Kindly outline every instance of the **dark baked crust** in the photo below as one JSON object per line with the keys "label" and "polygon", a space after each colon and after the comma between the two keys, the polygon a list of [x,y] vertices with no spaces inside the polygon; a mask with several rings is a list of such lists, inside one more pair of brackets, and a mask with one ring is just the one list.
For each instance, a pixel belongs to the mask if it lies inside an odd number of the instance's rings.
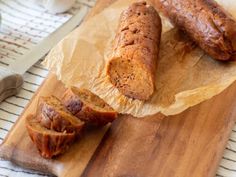
{"label": "dark baked crust", "polygon": [[112,109],[108,104],[104,102],[101,98],[89,91],[84,89],[79,89],[75,87],[70,87],[72,88],[67,89],[62,99],[62,101],[64,105],[68,110],[69,111],[78,118],[86,122],[86,124],[98,126],[102,126],[116,119],[117,115],[117,112]]}
{"label": "dark baked crust", "polygon": [[81,120],[74,116],[68,111],[66,109],[63,105],[60,100],[53,96],[49,96],[51,97],[41,97],[39,100],[38,108],[37,113],[37,118],[43,127],[60,132],[65,132],[63,131],[70,132],[70,133],[74,132],[78,135],[79,135],[85,123],[81,121]]}
{"label": "dark baked crust", "polygon": [[33,115],[28,115],[26,118],[26,127],[28,131],[29,135],[31,139],[39,150],[41,156],[45,158],[51,158],[65,152],[74,141],[75,139],[75,133],[57,132],[53,130],[49,130],[43,127],[37,120]]}
{"label": "dark baked crust", "polygon": [[213,0],[154,0],[157,6],[165,15],[169,17],[173,24],[174,24],[188,34],[204,51],[214,58],[220,60],[232,60],[236,59],[236,23],[232,16],[229,14],[220,6]]}
{"label": "dark baked crust", "polygon": [[159,46],[161,34],[161,22],[160,18],[158,14],[152,6],[146,4],[146,2],[138,2],[132,4],[128,9],[124,11],[121,15],[119,24],[113,44],[113,51],[112,56],[107,66],[107,73],[109,77],[112,84],[117,87],[119,91],[123,94],[128,97],[142,100],[146,100],[150,98],[154,91],[155,87],[155,76],[157,65],[157,59],[159,50]]}

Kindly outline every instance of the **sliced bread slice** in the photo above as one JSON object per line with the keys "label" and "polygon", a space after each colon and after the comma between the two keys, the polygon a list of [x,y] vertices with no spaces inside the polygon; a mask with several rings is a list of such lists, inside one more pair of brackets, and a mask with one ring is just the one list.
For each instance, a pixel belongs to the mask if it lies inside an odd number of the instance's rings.
{"label": "sliced bread slice", "polygon": [[80,133],[85,123],[70,113],[63,105],[59,99],[54,96],[50,96],[48,97],[41,97],[39,100],[38,109],[37,111],[38,119],[42,126],[46,128],[60,132],[65,132],[63,131],[70,132],[74,132],[78,135]]}
{"label": "sliced bread slice", "polygon": [[33,142],[37,147],[39,151],[41,156],[45,158],[51,158],[60,154],[66,151],[70,145],[74,142],[75,138],[75,133],[59,132],[52,130],[50,130],[42,126],[38,120],[32,115],[28,115],[26,118],[26,126],[30,137]]}
{"label": "sliced bread slice", "polygon": [[67,89],[62,99],[62,101],[65,107],[74,115],[78,118],[90,125],[101,126],[102,126],[116,119],[117,115],[118,115],[116,111],[112,108],[103,100],[99,97],[88,90],[84,89],[80,89],[75,87],[70,87],[72,88]]}

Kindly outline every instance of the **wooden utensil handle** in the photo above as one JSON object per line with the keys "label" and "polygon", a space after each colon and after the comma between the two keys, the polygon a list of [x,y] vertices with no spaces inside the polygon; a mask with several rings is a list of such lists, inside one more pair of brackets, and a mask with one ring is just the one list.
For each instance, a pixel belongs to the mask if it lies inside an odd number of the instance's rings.
{"label": "wooden utensil handle", "polygon": [[0,102],[4,100],[4,99],[17,93],[19,90],[23,83],[23,77],[21,76],[22,75],[16,74],[12,72],[6,68],[0,67]]}

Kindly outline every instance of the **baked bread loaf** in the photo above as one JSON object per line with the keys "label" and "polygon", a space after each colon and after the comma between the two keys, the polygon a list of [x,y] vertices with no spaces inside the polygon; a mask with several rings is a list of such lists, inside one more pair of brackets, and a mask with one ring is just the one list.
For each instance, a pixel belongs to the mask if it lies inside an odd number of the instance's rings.
{"label": "baked bread loaf", "polygon": [[74,142],[75,138],[75,133],[67,133],[66,131],[62,132],[58,132],[53,130],[50,130],[42,126],[38,121],[33,115],[29,115],[26,119],[26,126],[30,137],[34,143],[37,147],[42,157],[47,158],[51,158],[60,154],[67,150],[70,145]]}
{"label": "baked bread loaf", "polygon": [[117,112],[112,109],[109,105],[102,100],[102,99],[91,92],[85,89],[79,89],[75,87],[70,87],[72,88],[67,89],[62,99],[62,101],[64,105],[68,110],[69,111],[78,118],[86,122],[87,125],[103,126],[104,125],[115,120],[117,116]]}
{"label": "baked bread loaf", "polygon": [[219,60],[236,60],[236,22],[230,14],[228,13],[219,5],[213,0],[153,0],[156,5],[172,22],[175,25],[181,29],[185,32],[207,53],[212,57]]}
{"label": "baked bread loaf", "polygon": [[84,125],[84,122],[83,122],[79,119],[71,114],[63,105],[59,99],[54,96],[51,96],[47,97],[41,97],[39,100],[38,108],[37,113],[38,117],[37,117],[42,126],[48,129],[54,130],[60,132],[67,132],[71,133],[74,132],[78,135],[79,135]]}
{"label": "baked bread loaf", "polygon": [[157,67],[157,61],[159,50],[159,46],[161,35],[162,26],[160,17],[156,11],[152,6],[146,4],[146,2],[138,2],[132,4],[128,9],[122,12],[120,19],[119,24],[113,44],[112,54],[107,66],[107,73],[112,84],[123,94],[128,97],[141,100],[148,100],[154,92],[155,88],[155,75]]}

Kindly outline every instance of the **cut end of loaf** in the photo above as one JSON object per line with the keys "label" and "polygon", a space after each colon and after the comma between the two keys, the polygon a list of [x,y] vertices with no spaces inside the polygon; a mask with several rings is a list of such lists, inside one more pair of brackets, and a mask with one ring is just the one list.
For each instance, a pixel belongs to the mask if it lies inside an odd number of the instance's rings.
{"label": "cut end of loaf", "polygon": [[154,83],[153,83],[151,74],[144,68],[143,68],[141,64],[137,63],[137,61],[133,60],[126,59],[120,58],[114,58],[108,63],[107,73],[109,77],[112,84],[124,95],[130,98],[132,98],[142,100],[147,100],[150,98],[154,91]]}

